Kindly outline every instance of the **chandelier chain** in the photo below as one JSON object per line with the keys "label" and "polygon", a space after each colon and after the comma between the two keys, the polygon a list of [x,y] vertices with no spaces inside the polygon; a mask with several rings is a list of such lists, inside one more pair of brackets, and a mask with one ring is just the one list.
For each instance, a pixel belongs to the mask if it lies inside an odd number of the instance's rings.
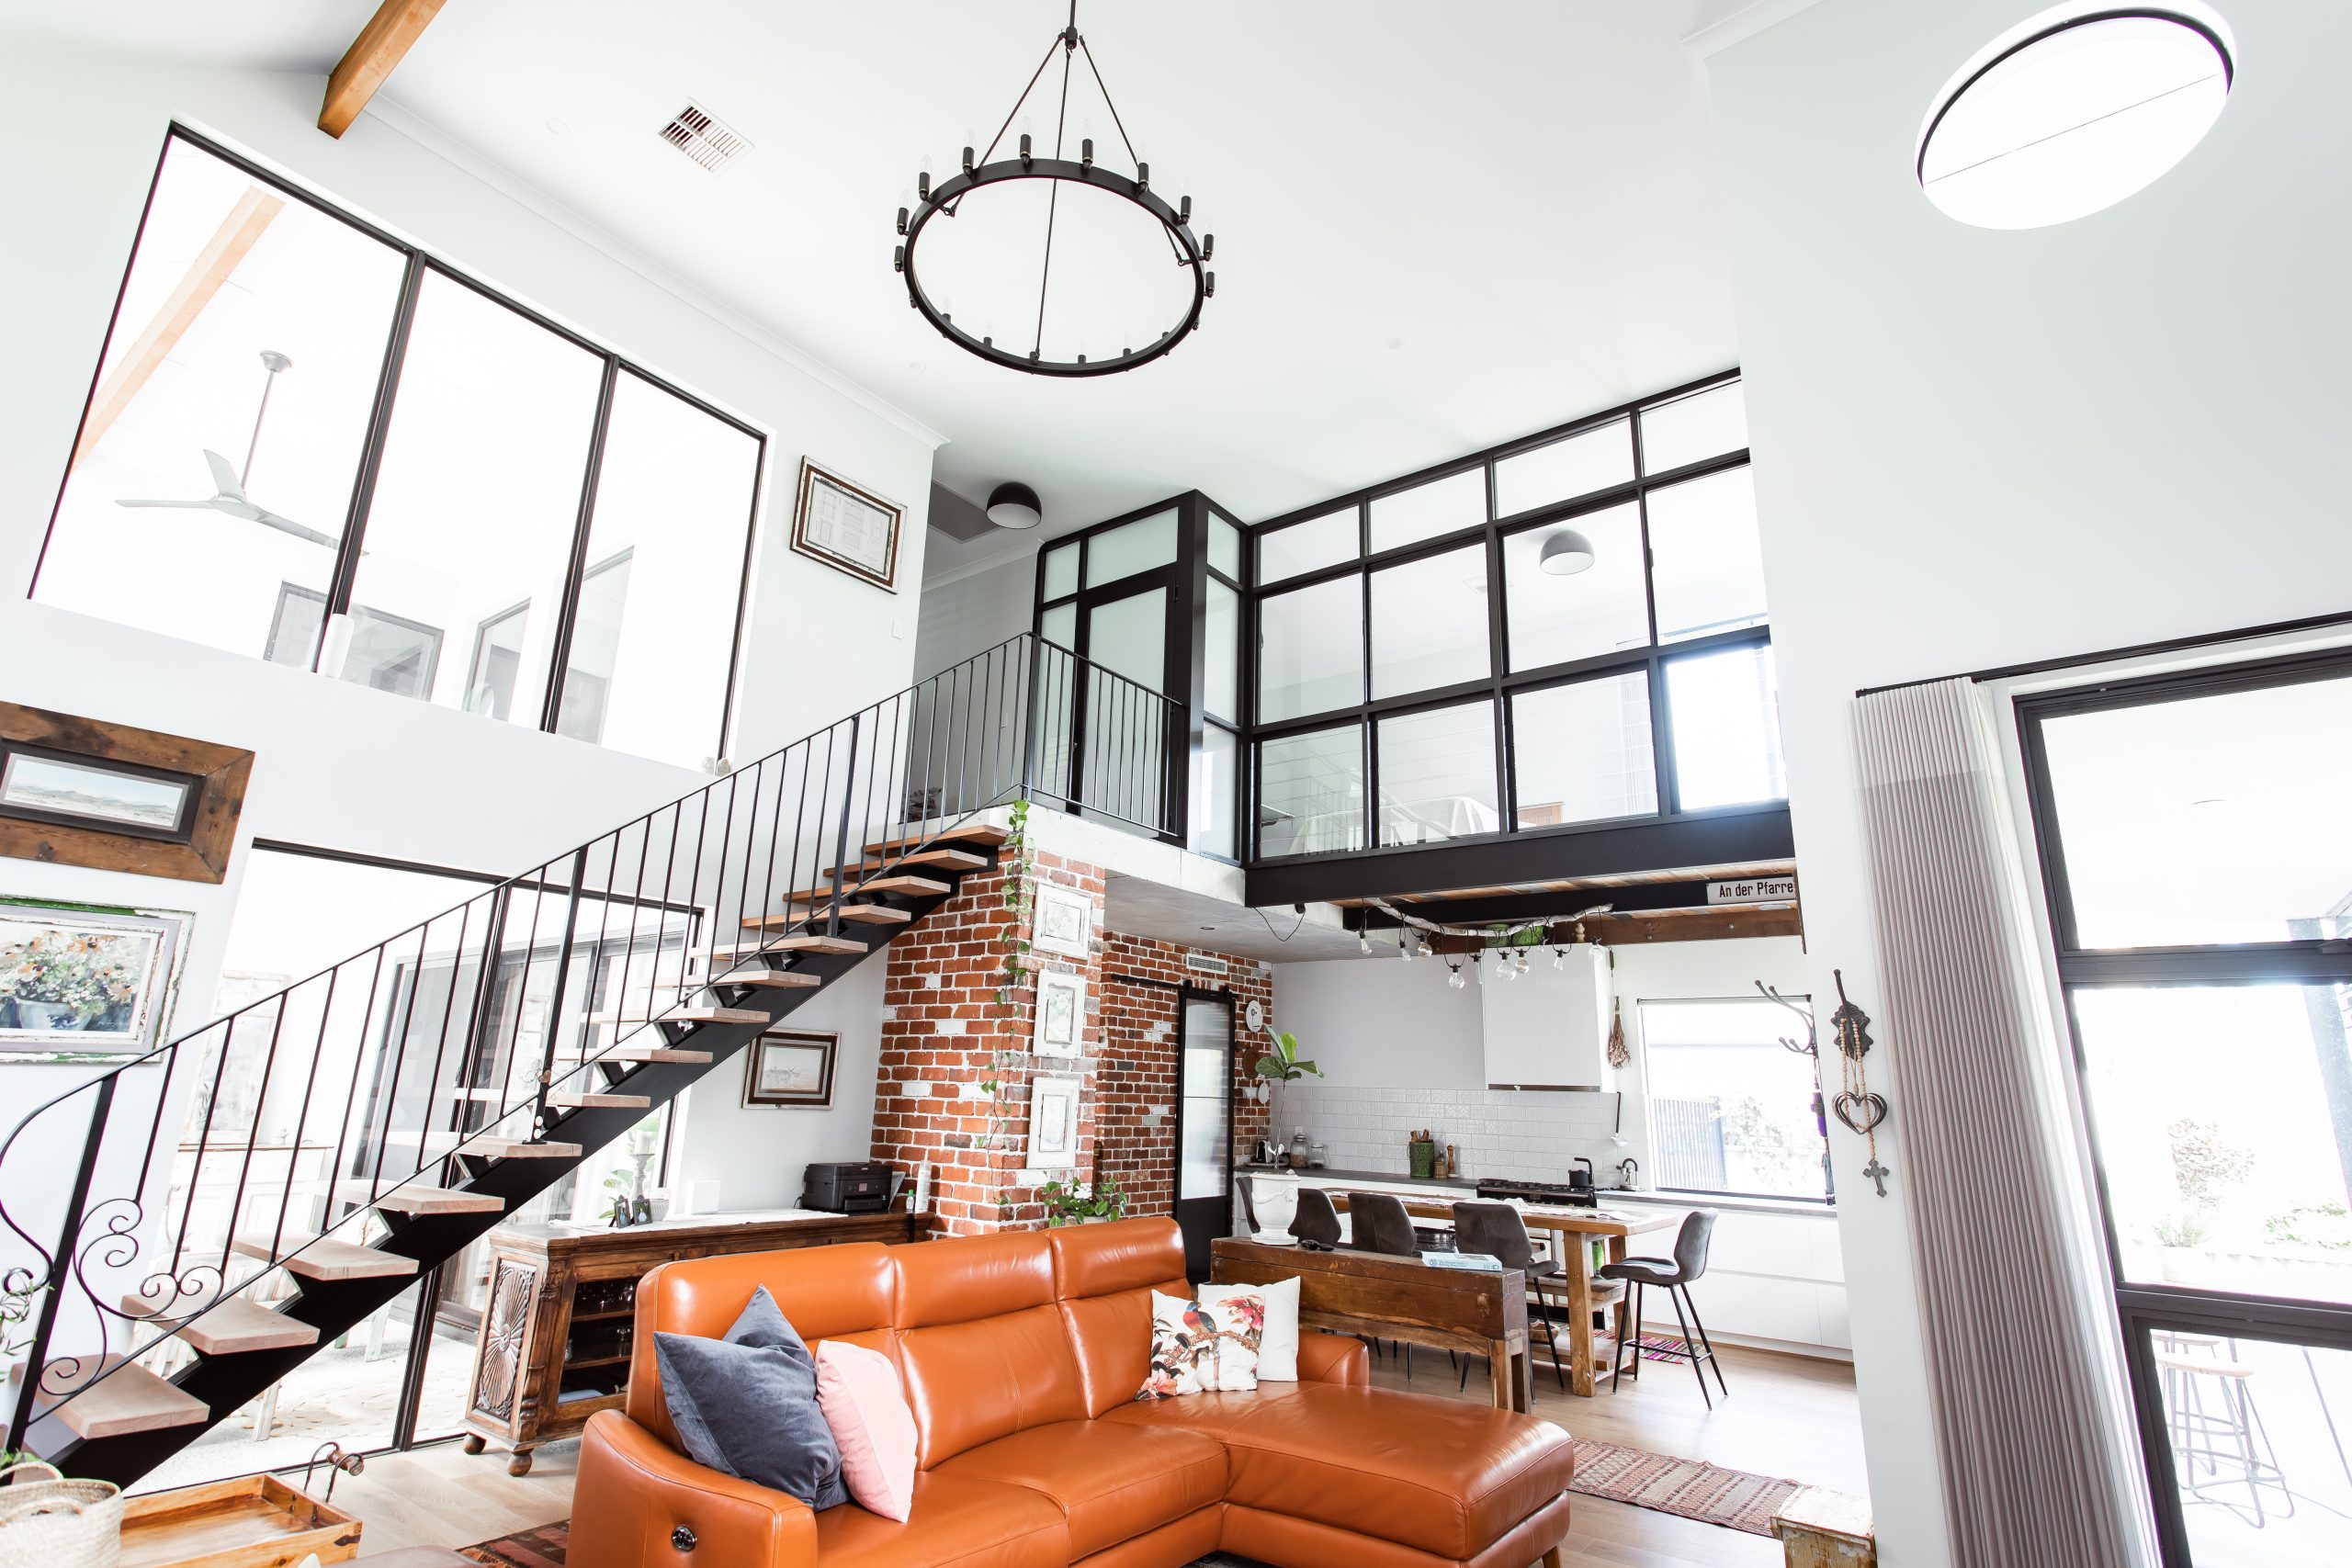
{"label": "chandelier chain", "polygon": [[[1041,355],[1060,181],[1049,182],[1048,220],[1046,231],[1035,337],[1032,355]],[[1058,161],[1063,157],[1069,93],[1071,72],[1070,49],[1065,45],[1065,67],[1057,118],[1055,156]],[[1072,0],[1072,32],[1068,36],[1075,38],[1076,0]]]}

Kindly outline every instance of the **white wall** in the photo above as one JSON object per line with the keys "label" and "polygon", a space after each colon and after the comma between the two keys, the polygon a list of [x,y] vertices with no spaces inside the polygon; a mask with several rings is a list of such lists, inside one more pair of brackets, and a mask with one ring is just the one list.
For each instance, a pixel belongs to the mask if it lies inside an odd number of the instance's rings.
{"label": "white wall", "polygon": [[[517,872],[707,781],[686,771],[28,602],[27,592],[169,122],[178,118],[761,427],[772,436],[732,754],[748,760],[909,682],[933,435],[872,398],[682,293],[548,204],[418,129],[413,135],[371,113],[338,142],[314,130],[322,79],[80,52],[0,36],[0,207],[23,220],[0,253],[0,296],[9,299],[5,377],[0,377],[0,670],[7,700],[252,749],[257,756],[229,882],[217,886],[0,862],[0,892],[193,910],[198,917],[175,1032],[205,1020],[245,852],[254,835],[502,873]],[[803,453],[907,507],[895,595],[859,582],[785,548],[797,466]],[[67,1070],[1,1066],[7,1122],[74,1078]],[[732,586],[714,596],[714,613],[732,614]],[[15,1159],[0,1176],[17,1191],[22,1173]]]}
{"label": "white wall", "polygon": [[976,571],[950,574],[924,585],[915,646],[914,669],[917,677],[929,676],[1032,628],[1035,565],[1033,553]]}
{"label": "white wall", "polygon": [[[2352,8],[2281,0],[2236,0],[2225,9],[2241,48],[2233,98],[2206,143],[2155,186],[2102,214],[2041,231],[1984,232],[1946,220],[1917,191],[1907,163],[1930,97],[1968,56],[2030,10],[2012,0],[1950,0],[1932,6],[1823,0],[1711,60],[1796,835],[1815,995],[1830,996],[1833,967],[1863,1008],[1880,1015],[1849,736],[1849,701],[1857,688],[2352,609],[2352,530],[2344,527],[2342,445],[2352,393],[2339,368],[2352,342],[2340,263],[2352,231],[2352,144],[2341,132],[2338,62],[2352,53]],[[1880,1143],[1897,1196],[1849,1200],[1840,1211],[1881,1562],[1896,1568],[1948,1562],[1904,1207],[1902,1021],[1882,1019],[1871,1076],[1894,1106]],[[1863,1163],[1857,1139],[1833,1129],[1841,1174]]]}
{"label": "white wall", "polygon": [[797,1206],[808,1163],[866,1159],[870,1154],[886,964],[879,954],[839,979],[786,1018],[786,1027],[840,1033],[831,1108],[753,1107],[743,1104],[744,1065],[741,1059],[723,1064],[676,1102],[672,1183],[713,1179],[720,1183],[718,1206],[728,1212]]}

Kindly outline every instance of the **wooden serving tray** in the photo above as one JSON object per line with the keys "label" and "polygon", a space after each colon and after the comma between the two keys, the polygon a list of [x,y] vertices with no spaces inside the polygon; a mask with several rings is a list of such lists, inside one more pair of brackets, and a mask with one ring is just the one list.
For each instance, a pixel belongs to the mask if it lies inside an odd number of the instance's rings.
{"label": "wooden serving tray", "polygon": [[128,1498],[121,1537],[121,1568],[290,1568],[314,1552],[322,1564],[354,1559],[362,1532],[361,1521],[269,1476],[260,1474]]}

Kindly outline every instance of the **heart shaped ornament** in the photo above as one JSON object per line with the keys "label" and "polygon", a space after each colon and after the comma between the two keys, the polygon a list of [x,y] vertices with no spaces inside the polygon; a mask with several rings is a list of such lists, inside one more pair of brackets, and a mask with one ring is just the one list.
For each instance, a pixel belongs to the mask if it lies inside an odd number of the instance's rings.
{"label": "heart shaped ornament", "polygon": [[1888,1105],[1883,1096],[1873,1091],[1858,1096],[1842,1090],[1834,1097],[1831,1109],[1840,1121],[1858,1135],[1867,1135],[1883,1122],[1888,1112]]}

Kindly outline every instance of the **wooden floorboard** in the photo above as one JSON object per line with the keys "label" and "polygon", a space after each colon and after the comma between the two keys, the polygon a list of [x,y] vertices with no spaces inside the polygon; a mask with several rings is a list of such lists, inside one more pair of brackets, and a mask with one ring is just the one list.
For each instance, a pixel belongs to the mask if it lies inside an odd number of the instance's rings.
{"label": "wooden floorboard", "polygon": [[[1724,1371],[1733,1394],[1706,1408],[1686,1366],[1648,1362],[1639,1384],[1587,1401],[1559,1393],[1547,1371],[1538,1372],[1536,1412],[1581,1438],[1687,1457],[1860,1494],[1865,1491],[1858,1406],[1850,1370],[1840,1363],[1724,1347]],[[365,1474],[341,1481],[334,1497],[365,1521],[361,1558],[407,1546],[461,1546],[552,1522],[570,1515],[579,1445],[574,1438],[537,1449],[530,1475],[510,1478],[499,1450],[470,1457],[453,1445],[370,1458]],[[1780,1549],[1769,1540],[1623,1505],[1578,1496],[1565,1561],[1574,1568],[1766,1568],[1782,1562]],[[1462,1394],[1442,1352],[1417,1352],[1411,1383],[1393,1359],[1375,1363],[1374,1383],[1422,1393],[1478,1398],[1484,1370],[1474,1371],[1470,1394]]]}

